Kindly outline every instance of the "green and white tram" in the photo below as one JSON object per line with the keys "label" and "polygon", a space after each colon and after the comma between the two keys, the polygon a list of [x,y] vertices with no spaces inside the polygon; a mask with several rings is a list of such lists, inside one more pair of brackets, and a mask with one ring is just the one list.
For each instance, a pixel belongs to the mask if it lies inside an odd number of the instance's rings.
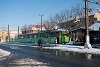
{"label": "green and white tram", "polygon": [[66,43],[70,41],[69,32],[64,30],[47,30],[49,31],[44,31],[36,33],[26,34],[21,34],[17,36],[19,37],[12,41],[15,42],[28,43],[38,43],[38,40],[41,39],[43,43],[47,43],[54,44],[54,43],[61,44]]}

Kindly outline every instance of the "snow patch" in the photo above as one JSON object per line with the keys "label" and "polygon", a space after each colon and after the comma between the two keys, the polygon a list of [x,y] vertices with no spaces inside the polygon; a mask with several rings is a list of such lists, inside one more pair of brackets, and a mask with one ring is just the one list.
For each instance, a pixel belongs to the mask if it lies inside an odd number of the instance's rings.
{"label": "snow patch", "polygon": [[12,53],[10,52],[0,49],[0,58],[3,57],[4,57],[8,56]]}
{"label": "snow patch", "polygon": [[50,47],[42,47],[45,49],[58,49],[62,51],[68,51],[81,53],[86,53],[95,54],[99,54],[100,56],[100,49],[93,48],[89,49],[83,47],[85,46],[80,46],[68,45],[58,45],[60,46]]}
{"label": "snow patch", "polygon": [[10,46],[11,49],[18,49],[18,46]]}

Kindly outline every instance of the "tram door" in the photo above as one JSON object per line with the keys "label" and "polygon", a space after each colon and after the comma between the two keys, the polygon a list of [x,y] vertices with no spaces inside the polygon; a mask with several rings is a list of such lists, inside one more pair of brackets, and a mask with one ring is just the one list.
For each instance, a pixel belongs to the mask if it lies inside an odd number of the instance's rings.
{"label": "tram door", "polygon": [[63,34],[64,38],[64,42],[67,43],[71,40],[70,39],[68,35],[67,34]]}

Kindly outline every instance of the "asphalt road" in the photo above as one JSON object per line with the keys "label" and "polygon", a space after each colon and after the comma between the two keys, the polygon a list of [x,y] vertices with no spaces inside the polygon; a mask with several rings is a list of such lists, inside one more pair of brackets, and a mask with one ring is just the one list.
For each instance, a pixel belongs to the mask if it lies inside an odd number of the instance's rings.
{"label": "asphalt road", "polygon": [[85,54],[84,56],[84,54],[80,54],[67,52],[62,52],[58,50],[48,50],[40,48],[35,48],[27,46],[15,46],[9,45],[11,46],[7,46],[3,45],[5,46],[0,45],[0,49],[3,49],[11,52],[11,55],[8,57],[4,57],[3,59],[5,60],[1,60],[0,63],[0,67],[100,67],[100,56],[90,55]]}

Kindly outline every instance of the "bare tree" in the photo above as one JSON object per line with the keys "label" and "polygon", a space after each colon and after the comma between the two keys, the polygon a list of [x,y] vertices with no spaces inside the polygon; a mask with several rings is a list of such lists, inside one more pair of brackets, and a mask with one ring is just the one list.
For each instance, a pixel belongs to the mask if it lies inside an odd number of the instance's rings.
{"label": "bare tree", "polygon": [[56,22],[61,23],[65,20],[66,20],[66,16],[67,18],[66,13],[67,12],[63,11],[54,15],[56,16],[54,17],[56,21]]}
{"label": "bare tree", "polygon": [[[76,21],[77,22],[76,20],[80,19],[80,18],[84,17],[84,10],[82,6],[78,5],[71,8],[70,10],[68,9],[62,11],[58,13],[55,14],[54,16],[50,16],[48,21],[46,21],[45,25],[46,24],[45,27],[47,27],[48,26],[48,29],[50,26],[53,26],[54,27],[56,25],[61,28],[63,29],[68,27],[73,27],[74,28],[74,26],[76,26],[77,24],[73,22]],[[69,22],[70,20],[71,22]],[[65,22],[67,23],[65,24]],[[69,24],[70,26],[68,26]],[[67,24],[68,21],[68,24]],[[52,24],[54,24],[52,25]],[[66,26],[67,25],[67,27]],[[78,24],[79,25],[79,24]],[[82,24],[81,24],[82,25]]]}
{"label": "bare tree", "polygon": [[47,30],[52,30],[54,27],[55,26],[53,22],[47,21],[46,20],[43,24],[44,28]]}
{"label": "bare tree", "polygon": [[32,30],[32,26],[34,25],[30,24],[28,25],[28,29]]}
{"label": "bare tree", "polygon": [[75,18],[73,19],[77,19],[77,16],[81,17],[80,18],[84,17],[84,10],[82,6],[78,5],[73,7],[71,8],[73,9],[71,9],[73,13],[73,15],[71,15]]}
{"label": "bare tree", "polygon": [[52,29],[57,23],[57,22],[54,17],[55,16],[51,16],[49,17],[49,21],[51,24]]}
{"label": "bare tree", "polygon": [[68,21],[69,21],[70,14],[69,13],[70,11],[66,9],[64,11],[65,16],[65,20]]}
{"label": "bare tree", "polygon": [[47,30],[51,29],[50,28],[50,23],[47,21],[46,20],[43,24],[44,28]]}
{"label": "bare tree", "polygon": [[21,28],[22,33],[26,33],[32,30],[32,24],[28,24],[30,25],[23,25]]}
{"label": "bare tree", "polygon": [[23,25],[21,28],[22,31],[24,31],[28,29],[28,26],[27,25]]}

